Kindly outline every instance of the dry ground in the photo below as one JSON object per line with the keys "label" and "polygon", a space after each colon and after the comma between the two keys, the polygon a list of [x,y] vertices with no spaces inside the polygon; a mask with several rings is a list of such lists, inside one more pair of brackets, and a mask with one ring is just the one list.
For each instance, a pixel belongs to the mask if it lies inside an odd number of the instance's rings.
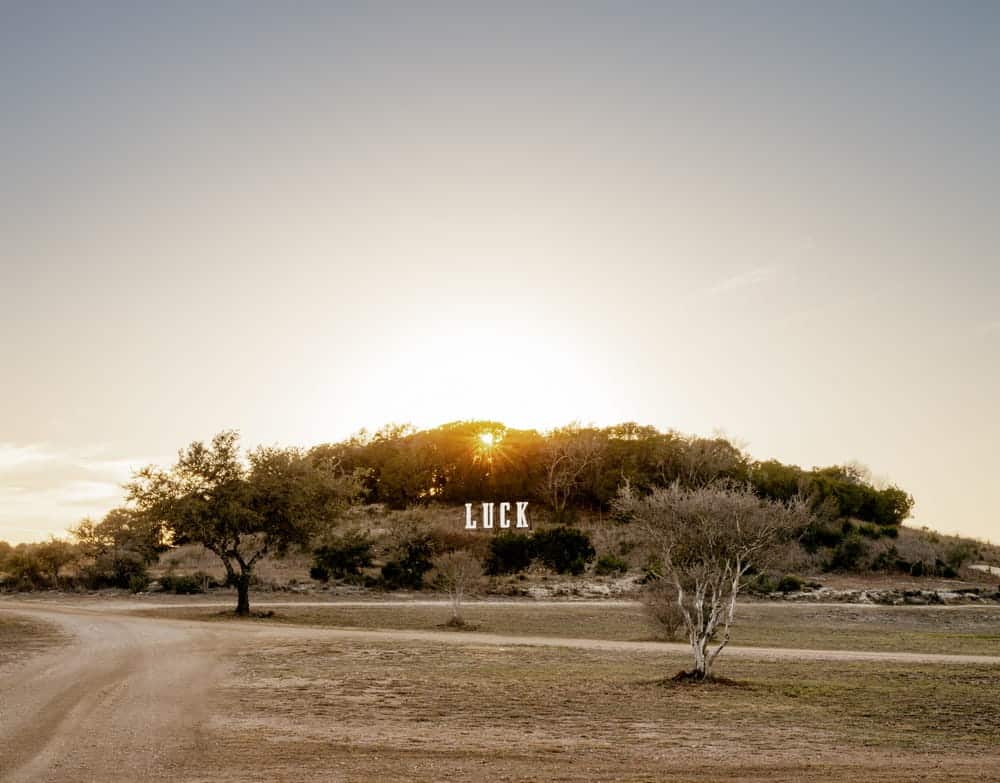
{"label": "dry ground", "polygon": [[[731,644],[742,646],[980,655],[1000,655],[1000,606],[920,606],[898,607],[838,604],[800,604],[754,602],[741,604]],[[570,602],[493,601],[466,604],[462,615],[475,630],[499,634],[639,641],[660,638],[657,629],[650,624],[641,605],[628,601],[588,601]],[[265,598],[259,605],[275,613],[269,621],[304,625],[411,630],[427,630],[440,627],[451,616],[448,607],[437,602],[371,601],[332,600],[327,602],[274,602]],[[208,620],[228,619],[227,607],[236,601],[225,592],[212,598],[213,606],[205,606],[205,600],[180,603],[181,608],[148,610],[150,614]]]}
{"label": "dry ground", "polygon": [[[951,658],[946,666],[907,662],[905,656],[886,652],[880,660],[832,660],[789,650],[777,660],[766,650],[743,649],[721,659],[721,672],[735,684],[702,686],[663,684],[663,678],[686,665],[685,654],[673,646],[603,642],[523,645],[499,633],[503,624],[523,634],[532,612],[548,612],[548,625],[608,639],[598,628],[629,628],[627,606],[480,607],[493,635],[423,631],[355,631],[258,621],[210,622],[137,616],[121,607],[149,606],[148,602],[0,600],[0,618],[57,624],[75,640],[0,667],[0,778],[7,780],[337,781],[390,780],[559,780],[978,781],[998,779],[1000,764],[1000,666]],[[848,625],[937,649],[937,632],[965,634],[970,625],[995,630],[1000,610],[862,607]],[[381,613],[375,625],[433,627],[447,616],[444,606],[379,606],[375,607],[276,607],[278,613],[338,612]],[[793,611],[763,618],[790,639],[830,638],[824,626],[837,621],[821,607],[782,607]],[[211,616],[220,611],[195,599],[186,610],[158,609],[173,616]],[[19,624],[21,636],[36,626]]]}
{"label": "dry ground", "polygon": [[6,667],[27,659],[45,650],[68,641],[68,637],[58,626],[51,623],[19,616],[7,616],[0,613],[0,670]]}

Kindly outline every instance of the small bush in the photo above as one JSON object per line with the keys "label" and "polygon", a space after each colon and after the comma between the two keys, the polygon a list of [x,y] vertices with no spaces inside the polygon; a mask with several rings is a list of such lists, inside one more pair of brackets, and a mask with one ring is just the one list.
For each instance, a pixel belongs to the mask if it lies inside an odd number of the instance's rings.
{"label": "small bush", "polygon": [[800,544],[807,553],[814,554],[822,547],[833,547],[839,545],[844,537],[843,527],[838,528],[817,521],[802,529],[799,536]]}
{"label": "small bush", "polygon": [[386,562],[381,569],[381,583],[387,589],[422,589],[424,575],[433,568],[432,559],[434,555],[433,542],[428,534],[417,534],[400,543],[393,558]]}
{"label": "small bush", "polygon": [[594,559],[596,553],[587,534],[579,529],[564,527],[557,527],[534,534],[532,545],[535,557],[547,566],[558,573],[569,573],[576,575],[582,573],[588,563]]}
{"label": "small bush", "polygon": [[881,538],[884,534],[884,528],[880,526],[869,523],[864,523],[857,526],[857,533],[863,537],[875,540]]}
{"label": "small bush", "polygon": [[129,589],[132,593],[139,593],[145,591],[148,587],[150,583],[149,577],[145,575],[135,575],[130,578]]}
{"label": "small bush", "polygon": [[373,560],[373,544],[365,534],[349,533],[341,537],[335,537],[328,543],[315,549],[313,553],[314,561],[310,573],[311,578],[325,582],[332,578],[344,578],[360,575],[363,568],[371,567]]}
{"label": "small bush", "polygon": [[779,581],[776,588],[778,592],[785,593],[799,592],[803,589],[804,581],[801,577],[791,574],[785,574]]}
{"label": "small bush", "polygon": [[595,566],[595,573],[599,575],[608,575],[616,573],[625,573],[628,569],[627,563],[621,558],[611,554],[607,554],[599,558]]}
{"label": "small bush", "polygon": [[748,580],[745,586],[747,591],[752,594],[769,594],[776,591],[777,585],[776,580],[766,573],[758,573],[751,576]]}
{"label": "small bush", "polygon": [[859,569],[868,553],[868,548],[858,535],[852,534],[841,542],[834,550],[830,559],[826,565],[826,571],[855,571]]}
{"label": "small bush", "polygon": [[196,575],[182,575],[166,574],[159,579],[163,591],[181,595],[198,594],[204,592],[203,587],[203,580]]}
{"label": "small bush", "polygon": [[500,534],[490,539],[484,565],[486,573],[490,575],[497,575],[518,573],[525,570],[530,566],[533,555],[532,541],[528,536],[509,532]]}

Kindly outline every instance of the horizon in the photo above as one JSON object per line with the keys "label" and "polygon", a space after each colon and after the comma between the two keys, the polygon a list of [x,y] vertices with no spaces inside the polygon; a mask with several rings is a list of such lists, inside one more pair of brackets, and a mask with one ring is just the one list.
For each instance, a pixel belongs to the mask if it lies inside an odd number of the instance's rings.
{"label": "horizon", "polygon": [[629,420],[700,436],[722,431],[756,457],[809,467],[859,461],[916,498],[911,525],[993,541],[1000,529],[992,489],[1000,469],[1000,263],[1000,152],[998,7],[846,2],[827,7],[775,2],[756,8],[585,2],[566,9],[516,2],[485,9],[445,1],[417,8],[306,2],[289,11],[259,2],[141,8],[98,4],[83,10],[32,3],[9,11],[0,30],[0,96],[6,121],[0,131],[0,306],[5,340],[0,341],[0,540],[40,540],[116,505],[130,468],[171,463],[178,448],[238,427],[248,444],[316,445],[397,420],[425,428],[488,414],[507,425],[543,431],[575,420],[607,426]]}

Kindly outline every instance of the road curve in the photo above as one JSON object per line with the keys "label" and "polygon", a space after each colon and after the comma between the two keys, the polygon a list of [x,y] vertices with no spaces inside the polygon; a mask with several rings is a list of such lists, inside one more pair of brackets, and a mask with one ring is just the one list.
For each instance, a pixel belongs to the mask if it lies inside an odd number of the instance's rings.
{"label": "road curve", "polygon": [[158,780],[175,778],[179,765],[200,749],[200,729],[207,715],[204,699],[209,686],[221,676],[225,657],[222,648],[229,643],[211,628],[193,627],[80,610],[44,607],[16,608],[5,604],[2,609],[56,624],[73,636],[71,643],[0,673],[0,780],[11,783],[23,781]]}

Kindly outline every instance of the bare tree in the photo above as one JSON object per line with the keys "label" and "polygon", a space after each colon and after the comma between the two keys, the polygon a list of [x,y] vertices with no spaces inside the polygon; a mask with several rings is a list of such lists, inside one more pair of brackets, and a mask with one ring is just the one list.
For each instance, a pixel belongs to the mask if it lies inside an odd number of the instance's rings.
{"label": "bare tree", "polygon": [[805,503],[798,500],[786,504],[760,499],[750,487],[726,482],[717,482],[703,487],[687,489],[675,484],[640,497],[627,486],[623,487],[616,501],[616,512],[641,528],[660,563],[661,578],[666,581],[661,598],[675,603],[693,652],[694,668],[688,675],[694,679],[709,679],[716,659],[728,643],[736,610],[737,597],[749,570],[763,567],[777,547],[809,519]]}
{"label": "bare tree", "polygon": [[464,625],[461,609],[465,595],[477,585],[483,576],[483,568],[478,558],[463,549],[439,555],[434,561],[438,583],[448,594],[451,602],[452,616],[448,624],[459,627]]}
{"label": "bare tree", "polygon": [[544,473],[542,490],[558,519],[564,517],[569,502],[582,485],[587,470],[598,463],[605,447],[605,439],[598,430],[573,424],[550,432],[546,439],[543,456]]}

